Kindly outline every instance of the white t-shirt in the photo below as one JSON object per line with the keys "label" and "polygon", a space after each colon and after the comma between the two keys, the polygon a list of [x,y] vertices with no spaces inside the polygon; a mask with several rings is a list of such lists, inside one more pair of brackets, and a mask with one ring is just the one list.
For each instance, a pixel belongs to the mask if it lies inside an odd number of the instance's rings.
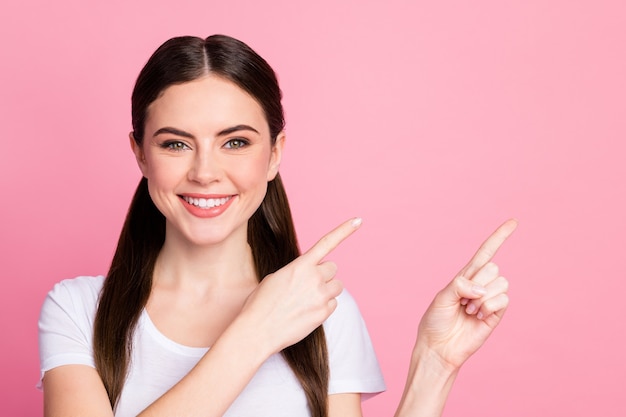
{"label": "white t-shirt", "polygon": [[[95,367],[92,348],[93,324],[99,295],[105,277],[81,277],[57,283],[44,301],[39,322],[39,342],[41,379],[47,370],[63,365],[80,364]],[[134,334],[133,349],[129,373],[115,413],[116,417],[135,416],[173,386],[191,370],[208,349],[184,346],[169,339],[156,328],[145,310],[141,314]],[[385,390],[385,384],[365,325],[354,299],[345,290],[338,298],[338,307],[324,324],[329,356],[330,373],[329,394],[355,392],[363,394],[367,397]],[[298,380],[280,354],[275,354],[264,363],[224,416],[233,417],[257,416],[287,417],[310,416],[305,395]]]}

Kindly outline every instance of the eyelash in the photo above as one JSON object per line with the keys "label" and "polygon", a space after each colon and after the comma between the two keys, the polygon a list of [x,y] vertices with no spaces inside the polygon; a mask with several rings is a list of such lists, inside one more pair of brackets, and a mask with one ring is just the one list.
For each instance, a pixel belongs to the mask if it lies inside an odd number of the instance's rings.
{"label": "eyelash", "polygon": [[[176,152],[180,152],[191,148],[182,141],[170,140],[171,141],[166,141],[161,144],[161,148],[169,150]],[[247,140],[242,138],[234,138],[227,141],[224,145],[225,148],[234,150],[243,148],[249,145],[251,143]],[[239,143],[239,146],[233,146],[234,143]]]}
{"label": "eyelash", "polygon": [[166,141],[161,144],[161,148],[171,150],[176,152],[180,152],[184,150],[189,149],[189,146],[184,143],[185,142],[177,141]]}
{"label": "eyelash", "polygon": [[[240,149],[249,145],[250,144],[248,140],[241,138],[234,138],[227,141],[224,146],[228,149]],[[231,145],[235,142],[239,142],[239,146],[233,147],[233,145]]]}

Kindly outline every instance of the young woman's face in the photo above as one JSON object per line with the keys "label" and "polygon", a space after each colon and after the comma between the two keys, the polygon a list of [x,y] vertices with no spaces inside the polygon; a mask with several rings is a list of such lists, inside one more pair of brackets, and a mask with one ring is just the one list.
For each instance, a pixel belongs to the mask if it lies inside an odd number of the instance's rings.
{"label": "young woman's face", "polygon": [[247,93],[231,82],[213,74],[200,79],[169,87],[148,107],[143,144],[139,148],[131,138],[134,151],[143,174],[148,180],[149,192],[156,206],[166,218],[168,238],[172,232],[194,245],[212,245],[232,237],[247,238],[247,223],[264,198],[268,182],[276,176],[285,137],[281,133],[275,144],[271,143],[268,124],[261,106]]}

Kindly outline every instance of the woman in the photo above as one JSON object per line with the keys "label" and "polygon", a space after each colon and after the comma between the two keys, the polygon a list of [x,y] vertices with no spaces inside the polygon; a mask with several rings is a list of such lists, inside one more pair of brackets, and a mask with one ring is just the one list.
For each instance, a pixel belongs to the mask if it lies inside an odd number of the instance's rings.
{"label": "woman", "polygon": [[[262,416],[361,416],[360,395],[380,392],[385,388],[367,333],[355,303],[334,278],[336,266],[322,259],[360,226],[360,219],[347,220],[300,257],[286,196],[278,173],[285,137],[281,94],[274,72],[263,59],[241,42],[223,35],[206,38],[182,37],[169,40],[156,51],[140,73],[133,92],[131,146],[143,176],[134,197],[106,280],[101,277],[82,277],[57,284],[43,305],[40,322],[40,346],[45,415],[140,416]],[[516,225],[512,220],[497,230],[455,280],[438,294],[422,320],[409,371],[407,386],[396,415],[439,415],[460,365],[482,344],[499,321],[508,304],[507,283],[490,259]]]}

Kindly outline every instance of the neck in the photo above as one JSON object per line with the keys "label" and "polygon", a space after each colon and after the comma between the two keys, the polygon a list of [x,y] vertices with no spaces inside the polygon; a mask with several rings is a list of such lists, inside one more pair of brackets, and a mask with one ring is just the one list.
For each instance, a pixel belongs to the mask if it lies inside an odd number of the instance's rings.
{"label": "neck", "polygon": [[177,288],[198,291],[208,290],[216,288],[231,288],[255,286],[258,282],[251,249],[247,241],[247,229],[243,228],[223,241],[213,244],[200,246],[190,242],[166,226],[166,239],[156,262],[153,285],[164,285]]}

